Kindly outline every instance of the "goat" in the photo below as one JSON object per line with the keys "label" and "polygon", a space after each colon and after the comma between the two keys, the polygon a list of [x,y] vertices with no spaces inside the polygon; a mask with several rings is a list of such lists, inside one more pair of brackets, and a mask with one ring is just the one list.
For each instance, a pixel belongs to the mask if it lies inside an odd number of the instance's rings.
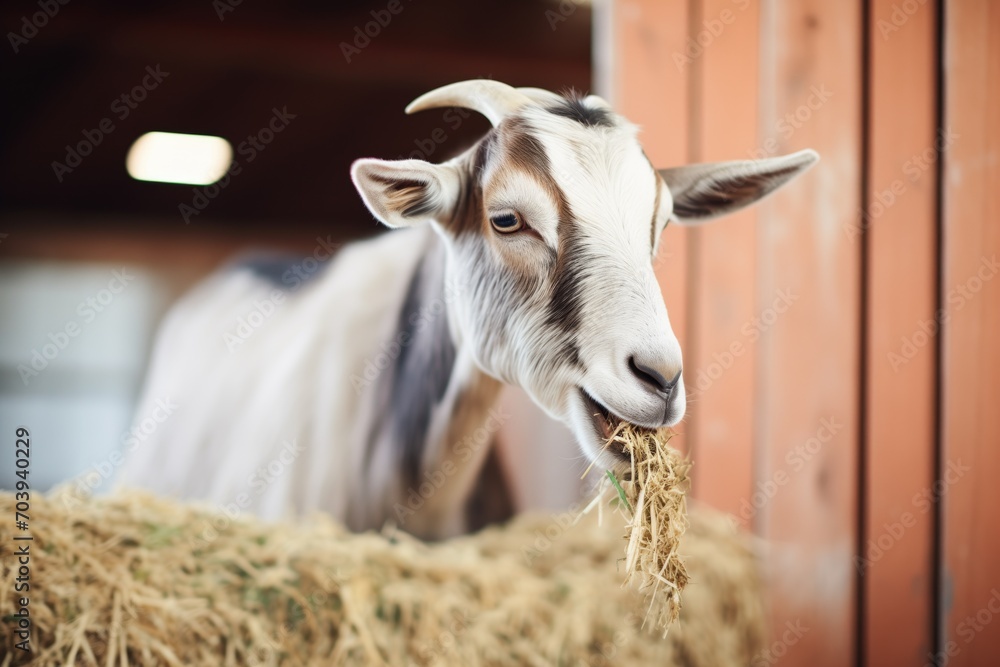
{"label": "goat", "polygon": [[[375,528],[392,519],[422,538],[456,536],[477,523],[467,509],[490,455],[488,434],[503,418],[492,411],[502,382],[521,387],[549,415],[568,424],[587,459],[610,466],[623,452],[603,449],[612,416],[646,428],[677,424],[686,411],[681,355],[652,266],[666,224],[697,224],[754,203],[812,165],[819,158],[811,149],[781,157],[655,169],[637,141],[638,130],[596,95],[582,97],[479,80],[451,84],[421,96],[407,107],[407,113],[447,106],[470,108],[485,115],[494,127],[468,151],[439,165],[419,160],[357,159],[350,176],[371,213],[386,226],[403,230],[346,246],[323,271],[291,294],[274,288],[283,267],[244,265],[215,274],[171,310],[159,333],[138,414],[168,396],[180,407],[125,464],[122,482],[186,497],[233,503],[269,518],[324,509],[356,530]],[[274,312],[230,354],[225,342],[236,321],[274,295]]]}

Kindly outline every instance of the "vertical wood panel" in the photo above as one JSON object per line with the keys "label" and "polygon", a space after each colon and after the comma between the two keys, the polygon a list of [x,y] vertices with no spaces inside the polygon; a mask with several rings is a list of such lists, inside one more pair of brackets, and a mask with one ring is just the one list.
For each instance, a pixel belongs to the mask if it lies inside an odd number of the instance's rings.
{"label": "vertical wood panel", "polygon": [[[757,439],[761,452],[760,478],[776,488],[760,517],[759,530],[770,543],[767,561],[775,637],[786,656],[781,665],[852,666],[856,657],[856,584],[853,560],[857,537],[858,403],[860,332],[860,246],[849,242],[844,231],[860,208],[861,158],[861,3],[827,3],[819,0],[767,0],[762,3],[762,43],[768,46],[762,57],[762,122],[765,130],[786,119],[779,134],[780,152],[806,147],[816,148],[822,156],[819,166],[761,206],[758,308],[768,305],[779,290],[790,290],[797,301],[765,332],[760,340]],[[799,631],[781,636],[787,626]]]}
{"label": "vertical wood panel", "polygon": [[[614,5],[612,16],[613,51],[617,60],[613,63],[615,107],[625,116],[642,127],[640,139],[651,161],[658,168],[683,164],[688,161],[689,97],[689,71],[677,69],[672,57],[674,53],[683,52],[687,35],[688,0],[622,0]],[[655,263],[657,276],[665,298],[672,328],[682,346],[686,350],[687,300],[687,249],[689,231],[670,224],[663,236]],[[674,444],[683,449],[687,446],[682,424]]]}
{"label": "vertical wood panel", "polygon": [[[691,230],[693,237],[690,272],[689,335],[685,358],[685,372],[690,395],[687,433],[695,465],[693,469],[693,495],[713,506],[738,516],[742,505],[745,509],[741,518],[747,526],[752,521],[753,433],[755,342],[744,328],[755,317],[756,208]],[[692,161],[702,162],[763,156],[757,140],[759,5],[728,0],[699,0],[691,37],[704,46],[691,63],[683,61],[697,79],[693,88],[698,118],[693,121]]]}
{"label": "vertical wood panel", "polygon": [[869,144],[868,195],[863,215],[857,218],[858,227],[848,234],[854,242],[862,243],[862,230],[867,236],[868,281],[866,299],[868,329],[866,374],[865,525],[858,568],[863,598],[864,661],[868,666],[922,664],[933,647],[933,562],[936,514],[931,506],[920,503],[921,492],[933,484],[936,450],[936,355],[933,340],[911,358],[903,357],[903,339],[912,339],[922,322],[932,322],[937,305],[937,165],[913,159],[935,145],[937,94],[937,22],[933,3],[926,4],[895,31],[897,0],[871,0],[869,17]]}
{"label": "vertical wood panel", "polygon": [[942,471],[945,484],[943,546],[944,612],[943,621],[944,649],[951,653],[950,667],[996,665],[1000,654],[1000,418],[1000,283],[995,262],[1000,258],[1000,24],[1000,6],[994,0],[969,0],[945,4],[945,101],[944,124],[959,136],[944,154],[943,195],[943,248],[942,303],[947,309],[942,352]]}

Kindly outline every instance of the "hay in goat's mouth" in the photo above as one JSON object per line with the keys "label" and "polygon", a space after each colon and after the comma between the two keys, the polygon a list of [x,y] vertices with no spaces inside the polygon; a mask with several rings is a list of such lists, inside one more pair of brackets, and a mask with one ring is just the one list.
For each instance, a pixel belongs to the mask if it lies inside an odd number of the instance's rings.
{"label": "hay in goat's mouth", "polygon": [[647,429],[617,419],[617,423],[604,447],[622,450],[630,460],[607,472],[607,478],[602,483],[602,491],[612,488],[619,508],[629,519],[625,537],[627,544],[624,565],[626,585],[633,584],[647,593],[649,602],[646,620],[666,632],[679,615],[681,607],[681,593],[688,581],[688,574],[678,551],[681,538],[688,526],[686,495],[689,485],[690,462],[668,444],[674,433],[666,429]]}

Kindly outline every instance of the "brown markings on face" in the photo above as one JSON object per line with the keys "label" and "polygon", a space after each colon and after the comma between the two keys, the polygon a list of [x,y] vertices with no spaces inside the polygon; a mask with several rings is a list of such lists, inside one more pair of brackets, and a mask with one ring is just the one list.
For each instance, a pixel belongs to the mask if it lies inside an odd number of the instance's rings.
{"label": "brown markings on face", "polygon": [[[561,333],[556,349],[548,350],[544,355],[547,359],[574,364],[579,364],[579,354],[575,338],[581,326],[582,280],[586,260],[582,252],[577,223],[567,198],[551,172],[551,165],[543,146],[524,119],[512,115],[499,124],[470,154],[463,170],[460,198],[454,212],[444,225],[463,243],[482,244],[484,252],[487,243],[506,242],[512,239],[497,239],[486,216],[485,201],[490,195],[488,183],[485,196],[482,189],[481,175],[489,165],[501,180],[505,170],[518,171],[534,179],[555,204],[558,215],[558,247],[554,252],[547,246],[551,254],[548,277],[551,283],[544,323]],[[502,296],[522,301],[539,293],[541,277],[535,267],[509,258],[505,263],[486,267],[474,279],[474,290],[481,296],[489,296],[499,312],[508,307]],[[485,259],[494,253],[484,253]]]}
{"label": "brown markings on face", "polygon": [[513,117],[504,121],[498,128],[503,152],[504,166],[510,169],[518,170],[532,177],[546,192],[557,208],[559,219],[559,236],[562,237],[565,225],[571,221],[572,216],[568,200],[551,172],[551,165],[542,144],[532,133],[530,128],[525,121],[517,117]]}
{"label": "brown markings on face", "polygon": [[[462,171],[463,184],[455,210],[446,222],[446,227],[458,237],[465,236],[465,241],[470,242],[469,235],[478,234],[484,244],[489,243],[505,250],[504,244],[529,240],[545,244],[540,234],[529,226],[507,238],[492,229],[485,203],[492,200],[503,182],[506,174],[519,172],[533,178],[558,207],[560,220],[568,219],[568,204],[562,192],[550,174],[550,166],[542,145],[530,132],[522,120],[511,117],[489,132],[475,149],[471,151]],[[533,255],[520,252],[507,252],[504,260],[518,275],[518,285],[526,289],[537,286],[537,265],[529,261]],[[550,267],[556,262],[556,252],[547,245],[541,245],[549,254]],[[484,185],[482,175],[488,168],[496,176]]]}
{"label": "brown markings on face", "polygon": [[657,222],[662,196],[662,188],[668,187],[656,168],[643,149],[642,154],[652,170],[654,181],[655,196],[651,224],[651,252],[656,249],[656,234]]}
{"label": "brown markings on face", "polygon": [[451,233],[458,237],[468,234],[484,234],[485,217],[481,184],[481,175],[493,153],[497,134],[491,130],[479,143],[467,161],[461,165],[458,199],[450,215],[442,218],[441,222]]}
{"label": "brown markings on face", "polygon": [[581,326],[580,309],[582,305],[582,278],[585,262],[580,242],[578,224],[567,198],[551,172],[551,165],[541,143],[531,132],[531,128],[521,119],[514,117],[505,122],[505,157],[513,168],[518,168],[532,176],[547,192],[556,205],[558,213],[558,225],[557,230],[558,244],[554,267],[551,275],[552,289],[545,323],[563,332],[563,343],[556,352],[557,357],[571,364],[579,364],[579,355],[575,337]]}

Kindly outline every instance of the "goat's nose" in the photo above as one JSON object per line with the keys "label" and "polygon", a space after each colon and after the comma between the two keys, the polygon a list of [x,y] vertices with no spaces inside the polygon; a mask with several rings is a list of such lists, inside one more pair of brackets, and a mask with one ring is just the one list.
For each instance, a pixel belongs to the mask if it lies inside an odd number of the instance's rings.
{"label": "goat's nose", "polygon": [[629,357],[628,361],[629,369],[637,379],[644,384],[654,390],[669,395],[676,386],[682,372],[678,369],[669,381],[662,372],[651,366],[646,364],[639,360],[633,355]]}

